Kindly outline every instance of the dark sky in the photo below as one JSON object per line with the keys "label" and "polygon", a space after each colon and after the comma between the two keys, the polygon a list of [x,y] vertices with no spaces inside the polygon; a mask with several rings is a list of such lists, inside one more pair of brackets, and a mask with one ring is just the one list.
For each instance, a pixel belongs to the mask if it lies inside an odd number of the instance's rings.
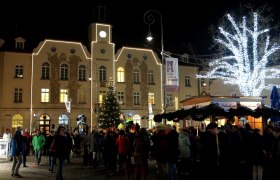
{"label": "dark sky", "polygon": [[88,26],[91,22],[95,22],[93,12],[94,7],[100,3],[106,5],[109,14],[107,22],[113,25],[113,41],[116,45],[116,50],[122,46],[145,47],[151,46],[154,49],[160,49],[160,29],[159,18],[155,15],[156,21],[151,28],[152,33],[155,37],[154,44],[148,44],[145,38],[148,32],[148,26],[144,23],[143,18],[144,13],[150,9],[158,10],[162,16],[163,25],[165,50],[175,54],[186,52],[192,54],[189,47],[190,43],[196,55],[205,54],[211,54],[210,47],[213,39],[208,30],[209,27],[212,23],[216,28],[219,23],[219,19],[221,19],[225,13],[238,9],[240,5],[249,3],[259,5],[268,2],[270,6],[274,8],[274,12],[280,11],[279,0],[196,0],[187,1],[181,0],[109,0],[71,0],[67,1],[55,0],[39,0],[32,4],[26,4],[26,1],[20,0],[10,0],[5,3],[1,0],[0,20],[1,24],[0,33],[0,38],[7,39],[20,35],[27,39],[26,43],[30,42],[35,49],[39,42],[47,38],[54,39],[80,41],[87,45],[87,30]]}

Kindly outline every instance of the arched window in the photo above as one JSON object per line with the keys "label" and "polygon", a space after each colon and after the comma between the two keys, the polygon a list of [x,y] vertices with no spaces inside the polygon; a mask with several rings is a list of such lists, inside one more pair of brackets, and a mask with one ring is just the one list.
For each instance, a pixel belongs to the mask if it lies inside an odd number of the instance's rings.
{"label": "arched window", "polygon": [[117,82],[124,82],[124,68],[123,67],[119,67],[117,70]]}
{"label": "arched window", "polygon": [[50,64],[48,62],[44,62],[42,65],[42,67],[41,71],[42,69],[41,76],[42,74],[41,79],[50,79],[49,73],[50,71]]}
{"label": "arched window", "polygon": [[106,67],[104,66],[100,66],[99,71],[99,80],[101,81],[105,81],[106,79]]}
{"label": "arched window", "polygon": [[78,71],[79,72],[78,77],[79,75],[78,80],[83,81],[87,80],[86,79],[86,66],[84,65],[80,65]]}
{"label": "arched window", "polygon": [[133,117],[133,123],[136,124],[136,123],[140,125],[141,128],[141,118],[139,114],[135,114]]}
{"label": "arched window", "polygon": [[133,83],[138,84],[140,83],[140,74],[138,69],[134,69],[133,72]]}
{"label": "arched window", "polygon": [[63,80],[68,80],[68,65],[64,63],[60,66],[60,79]]}
{"label": "arched window", "polygon": [[15,130],[18,126],[23,127],[23,116],[19,114],[17,114],[13,116],[12,119],[12,128],[15,128]]}
{"label": "arched window", "polygon": [[148,73],[148,84],[154,84],[154,72],[151,70],[149,70]]}

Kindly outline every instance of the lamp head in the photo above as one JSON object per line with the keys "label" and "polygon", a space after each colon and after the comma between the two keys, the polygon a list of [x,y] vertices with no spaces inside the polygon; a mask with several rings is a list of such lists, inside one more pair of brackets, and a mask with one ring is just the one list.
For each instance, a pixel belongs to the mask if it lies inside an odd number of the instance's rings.
{"label": "lamp head", "polygon": [[148,41],[152,41],[153,38],[150,31],[149,30],[148,35],[146,38]]}

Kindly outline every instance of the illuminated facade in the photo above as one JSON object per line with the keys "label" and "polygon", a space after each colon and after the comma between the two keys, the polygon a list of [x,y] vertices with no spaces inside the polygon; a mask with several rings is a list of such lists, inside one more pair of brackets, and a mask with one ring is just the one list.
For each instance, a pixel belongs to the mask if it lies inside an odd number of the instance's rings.
{"label": "illuminated facade", "polygon": [[[131,47],[123,47],[115,53],[115,45],[112,41],[111,25],[105,24],[94,23],[89,26],[89,43],[88,47],[78,42],[63,41],[55,40],[45,40],[38,45],[31,53],[19,53],[18,50],[23,49],[25,40],[17,37],[15,51],[9,52],[4,51],[0,52],[0,134],[2,134],[6,128],[15,128],[20,125],[25,128],[31,129],[40,128],[44,130],[48,133],[50,129],[55,128],[60,124],[64,124],[74,128],[81,117],[85,117],[86,123],[90,126],[97,126],[97,119],[99,111],[98,104],[102,103],[102,98],[106,93],[108,80],[112,78],[115,83],[117,93],[117,97],[121,106],[123,114],[123,120],[132,120],[144,127],[151,127],[154,125],[152,120],[154,114],[158,114],[163,112],[163,97],[161,89],[163,87],[162,70],[162,64],[156,53],[150,49],[137,48]],[[195,76],[199,68],[184,64],[186,65],[179,65],[179,92],[167,93],[167,112],[176,110],[181,108],[179,101],[187,96],[197,96],[203,92],[198,90],[200,85]],[[65,105],[65,101],[71,102],[71,113],[67,112]]]}

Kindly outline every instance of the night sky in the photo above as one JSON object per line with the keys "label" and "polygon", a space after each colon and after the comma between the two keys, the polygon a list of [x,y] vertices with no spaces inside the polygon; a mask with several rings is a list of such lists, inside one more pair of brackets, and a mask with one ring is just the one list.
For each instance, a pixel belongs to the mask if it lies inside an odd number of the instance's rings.
{"label": "night sky", "polygon": [[145,47],[150,47],[156,50],[160,48],[160,29],[159,18],[155,15],[156,21],[151,28],[152,33],[155,37],[153,44],[148,43],[145,38],[148,32],[148,26],[144,23],[143,18],[144,13],[149,9],[153,9],[157,10],[161,13],[163,22],[164,40],[165,50],[175,54],[187,52],[187,53],[196,55],[211,54],[214,49],[210,49],[213,39],[212,35],[209,32],[209,28],[212,23],[214,28],[218,27],[220,19],[227,13],[240,8],[239,7],[249,2],[255,5],[261,5],[267,2],[273,8],[272,12],[275,13],[275,22],[280,19],[279,14],[280,8],[278,0],[219,0],[196,0],[192,1],[176,0],[169,1],[149,0],[132,0],[127,2],[119,0],[80,0],[62,1],[46,0],[34,1],[36,4],[27,4],[22,0],[10,0],[5,3],[1,1],[0,19],[1,23],[0,34],[0,38],[11,41],[17,36],[21,36],[26,39],[33,49],[42,41],[45,39],[72,40],[81,42],[87,46],[87,28],[90,23],[95,22],[94,13],[94,7],[100,3],[106,6],[108,11],[108,17],[107,22],[113,25],[113,41],[116,45],[116,50],[122,46]]}

